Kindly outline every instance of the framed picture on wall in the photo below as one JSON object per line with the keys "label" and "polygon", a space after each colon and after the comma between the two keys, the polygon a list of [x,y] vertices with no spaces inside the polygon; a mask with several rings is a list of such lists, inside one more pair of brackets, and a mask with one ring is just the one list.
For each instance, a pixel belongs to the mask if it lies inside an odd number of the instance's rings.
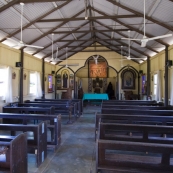
{"label": "framed picture on wall", "polygon": [[107,62],[105,61],[98,61],[97,65],[94,60],[93,61],[92,59],[88,61],[88,68],[89,66],[88,73],[88,77],[91,78],[95,78],[97,77],[102,78],[106,78],[108,77],[108,73]]}
{"label": "framed picture on wall", "polygon": [[69,77],[70,79],[70,88],[71,86],[73,90],[74,86],[74,75],[72,74],[71,73]]}
{"label": "framed picture on wall", "polygon": [[48,76],[48,93],[54,92],[53,91],[53,77],[50,73]]}
{"label": "framed picture on wall", "polygon": [[135,72],[131,69],[127,69],[123,71],[121,75],[122,79],[122,89],[135,89],[135,80],[136,76]]}

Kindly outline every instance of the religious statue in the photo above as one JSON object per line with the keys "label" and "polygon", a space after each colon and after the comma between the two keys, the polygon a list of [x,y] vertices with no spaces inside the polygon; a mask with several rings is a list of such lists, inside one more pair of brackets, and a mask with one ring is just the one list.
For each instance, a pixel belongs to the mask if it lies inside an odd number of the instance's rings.
{"label": "religious statue", "polygon": [[68,76],[67,72],[65,71],[63,75],[63,88],[67,88]]}

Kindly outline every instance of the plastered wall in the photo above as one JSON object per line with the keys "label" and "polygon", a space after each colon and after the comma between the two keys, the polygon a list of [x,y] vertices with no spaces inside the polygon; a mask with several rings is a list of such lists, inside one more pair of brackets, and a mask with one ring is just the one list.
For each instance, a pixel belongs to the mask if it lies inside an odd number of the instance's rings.
{"label": "plastered wall", "polygon": [[[16,74],[16,78],[12,80],[13,86],[13,101],[16,101],[16,97],[19,96],[19,86],[20,78],[19,73],[20,75],[20,69],[19,67],[15,67],[16,63],[16,62],[20,62],[20,50],[17,50],[9,47],[3,44],[0,44],[0,66],[5,67],[3,66],[8,66],[12,67],[12,72],[15,72]],[[41,77],[42,75],[42,60],[34,57],[25,53],[24,54],[24,63],[23,74],[26,75],[26,79],[24,80],[23,81],[23,94],[24,100],[30,99],[31,100],[35,98],[35,96],[29,94],[29,76],[30,72],[34,72],[36,71],[40,72]],[[53,65],[49,63],[45,63],[45,94],[47,98],[53,98],[54,94],[48,94],[48,82],[47,77],[49,73],[50,75],[52,71],[55,71],[55,65]],[[53,83],[55,83],[54,77],[53,79]],[[2,104],[3,104],[2,100],[1,103]]]}

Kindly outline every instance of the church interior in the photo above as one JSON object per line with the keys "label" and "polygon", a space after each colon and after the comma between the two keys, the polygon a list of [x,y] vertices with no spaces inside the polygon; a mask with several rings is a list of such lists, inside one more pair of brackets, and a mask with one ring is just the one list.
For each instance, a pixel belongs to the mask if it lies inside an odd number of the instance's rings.
{"label": "church interior", "polygon": [[[73,172],[92,173],[96,172],[105,173],[111,173],[115,172],[114,167],[110,165],[103,159],[110,169],[110,170],[98,165],[101,161],[97,158],[96,149],[96,142],[94,138],[95,122],[96,113],[105,114],[111,114],[108,109],[124,109],[124,114],[132,114],[125,110],[130,109],[135,114],[140,114],[134,105],[139,106],[141,110],[146,109],[152,116],[157,115],[152,110],[156,109],[159,113],[164,108],[164,115],[172,115],[173,95],[173,12],[173,0],[59,0],[55,1],[51,0],[0,0],[0,125],[3,124],[3,113],[15,113],[17,114],[39,112],[34,110],[35,105],[46,108],[55,107],[54,113],[44,113],[51,114],[61,115],[61,143],[56,151],[48,150],[46,159],[46,154],[42,152],[42,160],[47,159],[39,166],[35,166],[33,155],[28,155],[28,160],[27,173],[68,173]],[[27,105],[27,112],[24,108],[17,112],[17,108],[8,112],[6,108],[13,107],[24,107]],[[48,138],[52,139],[53,127],[49,123],[48,134]],[[167,154],[161,163],[166,163]],[[165,171],[163,167],[163,172],[171,172],[173,168]],[[104,145],[103,143],[98,143],[97,147]],[[144,173],[141,166],[141,170],[133,173],[139,172]],[[47,100],[47,105],[41,99]],[[30,106],[34,109],[28,112]],[[109,106],[114,104],[115,108]],[[123,112],[117,111],[119,115]],[[154,148],[148,146],[149,150]],[[98,100],[100,104],[96,104]]]}

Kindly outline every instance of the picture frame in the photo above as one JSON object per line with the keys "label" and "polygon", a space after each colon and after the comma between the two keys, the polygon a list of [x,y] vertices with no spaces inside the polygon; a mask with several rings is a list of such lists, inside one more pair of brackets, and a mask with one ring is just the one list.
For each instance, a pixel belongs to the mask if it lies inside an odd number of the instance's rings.
{"label": "picture frame", "polygon": [[131,69],[127,69],[123,71],[121,75],[122,81],[122,89],[135,89],[135,84],[136,74],[134,70]]}
{"label": "picture frame", "polygon": [[91,78],[97,78],[95,77],[103,78],[107,78],[108,76],[108,71],[107,62],[105,61],[98,61],[97,65],[93,59],[89,59],[91,60],[88,60],[88,77]]}

